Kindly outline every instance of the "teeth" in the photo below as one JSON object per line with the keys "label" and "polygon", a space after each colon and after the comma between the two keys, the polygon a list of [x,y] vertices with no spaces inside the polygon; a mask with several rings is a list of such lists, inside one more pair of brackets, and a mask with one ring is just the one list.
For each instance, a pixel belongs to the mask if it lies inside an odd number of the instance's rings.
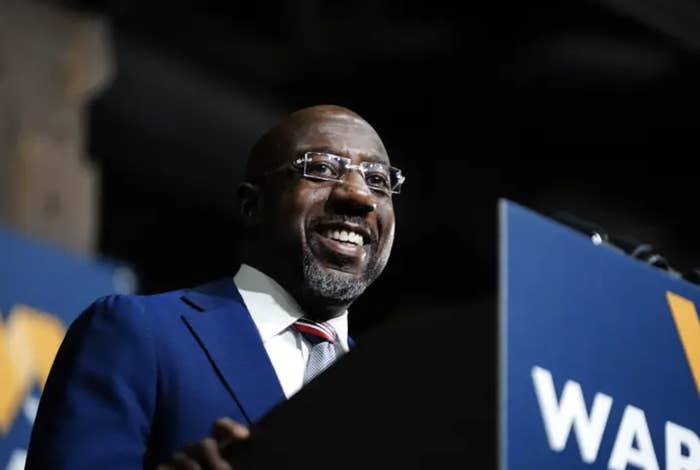
{"label": "teeth", "polygon": [[364,240],[363,236],[358,233],[352,231],[338,230],[330,230],[326,232],[325,236],[332,239],[343,242],[351,243],[360,246],[364,245]]}

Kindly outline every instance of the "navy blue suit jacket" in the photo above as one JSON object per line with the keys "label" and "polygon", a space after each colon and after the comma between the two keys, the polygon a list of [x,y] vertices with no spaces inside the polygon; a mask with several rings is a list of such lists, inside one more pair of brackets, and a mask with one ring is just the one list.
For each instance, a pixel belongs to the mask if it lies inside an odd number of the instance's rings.
{"label": "navy blue suit jacket", "polygon": [[254,324],[232,280],[228,278],[188,290],[175,291],[152,296],[109,296],[97,300],[71,325],[56,358],[44,390],[32,434],[27,461],[27,469],[132,469],[152,466],[169,458],[171,454],[207,436],[215,419],[225,415],[249,426],[286,398]]}

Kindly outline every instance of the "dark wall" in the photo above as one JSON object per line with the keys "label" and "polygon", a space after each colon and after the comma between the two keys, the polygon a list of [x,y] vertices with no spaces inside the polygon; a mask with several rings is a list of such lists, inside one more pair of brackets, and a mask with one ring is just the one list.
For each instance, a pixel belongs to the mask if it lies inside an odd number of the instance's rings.
{"label": "dark wall", "polygon": [[288,111],[311,104],[333,102],[353,108],[372,123],[385,140],[394,164],[404,169],[408,178],[404,193],[395,199],[398,221],[396,249],[384,277],[353,307],[352,326],[357,335],[393,314],[465,305],[492,294],[495,284],[497,198],[508,197],[541,211],[566,210],[656,245],[679,269],[700,265],[694,160],[697,151],[699,56],[683,33],[640,20],[633,10],[616,9],[592,0],[465,4],[445,1],[426,3],[365,0],[360,2],[281,1],[230,5],[211,2],[183,2],[144,6],[137,2],[104,2],[98,10],[112,19],[117,75],[112,85],[91,107],[91,152],[103,172],[101,248],[104,253],[131,262],[139,274],[143,292],[179,287],[236,271],[234,192],[249,147],[262,130]]}

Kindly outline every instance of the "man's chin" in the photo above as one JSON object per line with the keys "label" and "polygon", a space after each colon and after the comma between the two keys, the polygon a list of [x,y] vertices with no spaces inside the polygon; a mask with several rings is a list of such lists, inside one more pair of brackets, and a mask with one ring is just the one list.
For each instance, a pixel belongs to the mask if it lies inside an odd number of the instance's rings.
{"label": "man's chin", "polygon": [[304,282],[306,290],[315,296],[326,299],[330,302],[337,303],[349,303],[363,293],[369,283],[365,271],[358,272],[356,267],[349,267],[318,259],[308,250],[304,257]]}
{"label": "man's chin", "polygon": [[318,268],[329,275],[345,277],[349,279],[356,278],[359,282],[364,276],[364,271],[358,270],[356,266],[341,265],[326,261],[320,260],[316,257],[315,261]]}

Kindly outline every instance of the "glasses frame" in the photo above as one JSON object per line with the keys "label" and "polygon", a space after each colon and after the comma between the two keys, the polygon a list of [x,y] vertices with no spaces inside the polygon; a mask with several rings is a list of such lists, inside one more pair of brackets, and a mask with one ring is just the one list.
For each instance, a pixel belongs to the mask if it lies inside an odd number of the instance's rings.
{"label": "glasses frame", "polygon": [[[399,168],[376,162],[362,162],[358,164],[354,164],[351,159],[346,157],[327,152],[317,151],[307,151],[300,157],[290,163],[293,168],[302,172],[302,176],[309,179],[316,180],[336,182],[344,182],[348,172],[354,170],[359,172],[370,189],[387,195],[400,194],[402,186],[406,179]],[[325,177],[308,173],[307,166],[313,155],[323,155],[342,162],[342,172],[338,178],[329,177]],[[390,183],[393,186],[388,190],[378,187],[369,185],[366,180],[367,168],[373,165],[380,165],[388,168]],[[264,176],[288,167],[288,165],[284,165],[280,167],[266,172]],[[395,183],[390,182],[395,177]]]}
{"label": "glasses frame", "polygon": [[[348,171],[356,170],[361,174],[366,185],[371,189],[382,193],[389,196],[396,194],[400,194],[402,186],[406,179],[399,168],[376,162],[362,162],[359,164],[354,164],[351,159],[328,152],[318,151],[307,151],[300,157],[287,164],[281,166],[267,171],[260,176],[252,178],[251,182],[257,181],[263,179],[272,174],[287,169],[291,169],[302,172],[302,176],[308,179],[335,182],[344,182]],[[338,178],[327,178],[317,175],[308,174],[307,169],[307,165],[310,160],[310,156],[316,154],[325,155],[344,162],[342,175]],[[395,176],[396,182],[389,191],[368,184],[365,177],[366,169],[370,165],[380,165],[388,167],[391,179],[392,171]]]}

